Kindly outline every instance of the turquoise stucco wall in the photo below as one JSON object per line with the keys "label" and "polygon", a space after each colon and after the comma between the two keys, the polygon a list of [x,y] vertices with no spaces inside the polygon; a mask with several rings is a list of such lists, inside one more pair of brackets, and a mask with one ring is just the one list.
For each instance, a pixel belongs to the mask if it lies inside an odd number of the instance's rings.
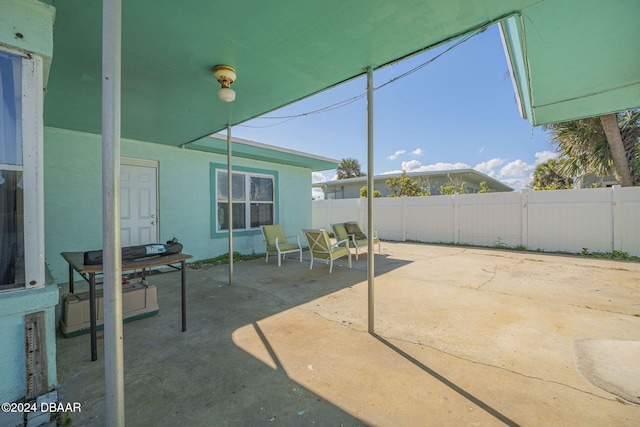
{"label": "turquoise stucco wall", "polygon": [[[49,388],[53,389],[57,384],[55,329],[55,307],[58,302],[58,288],[53,284],[49,284],[42,288],[34,289],[16,289],[0,292],[0,402],[13,402],[26,396],[25,315],[42,311],[45,315],[44,335],[47,349],[48,377]],[[51,60],[53,45],[53,24],[55,9],[35,0],[0,0],[0,46],[5,46],[18,51],[37,54],[43,58],[45,82]],[[5,425],[10,414],[0,413],[0,425]],[[33,125],[29,121],[26,126]]]}
{"label": "turquoise stucco wall", "polygon": [[[56,282],[68,282],[68,269],[59,252],[98,249],[102,246],[101,136],[52,128],[45,128],[44,150],[45,184],[45,249],[46,261]],[[212,238],[210,214],[210,163],[226,163],[226,156],[138,141],[122,140],[121,156],[159,161],[159,199],[160,241],[165,241],[175,236],[184,246],[184,252],[193,255],[195,260],[213,257],[229,251],[226,237]],[[234,166],[278,171],[279,218],[287,233],[298,233],[302,237],[301,228],[311,227],[311,171],[308,169],[246,159],[234,159]],[[241,235],[234,237],[234,250],[243,253],[264,252],[261,234]]]}
{"label": "turquoise stucco wall", "polygon": [[42,288],[26,290],[14,290],[0,294],[0,366],[0,402],[12,402],[25,397],[26,391],[26,374],[25,367],[26,363],[25,346],[25,314],[33,313],[41,311],[45,311],[45,331],[48,366],[48,382],[51,389],[57,385],[56,366],[55,319],[55,306],[58,302],[58,288],[54,285],[48,285]]}
{"label": "turquoise stucco wall", "polygon": [[44,81],[47,81],[53,53],[53,25],[55,17],[55,9],[36,0],[0,0],[0,44],[23,52],[35,53],[43,58],[44,68]]}

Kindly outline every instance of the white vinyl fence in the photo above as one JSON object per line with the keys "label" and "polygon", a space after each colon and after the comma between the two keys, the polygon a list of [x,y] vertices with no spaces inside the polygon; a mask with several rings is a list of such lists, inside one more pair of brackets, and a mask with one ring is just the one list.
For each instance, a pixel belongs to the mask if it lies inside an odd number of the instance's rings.
{"label": "white vinyl fence", "polygon": [[[613,187],[598,189],[508,192],[481,194],[458,194],[451,196],[384,198],[374,198],[374,227],[381,239],[397,241],[413,240],[422,242],[468,244],[484,246],[507,245],[511,247],[521,246],[532,250],[557,251],[580,253],[584,250],[604,252],[621,251],[640,257],[640,187],[623,188]],[[354,199],[318,200],[313,202],[313,227],[330,229],[330,224],[339,222],[356,221],[366,230],[367,212],[366,198]]]}

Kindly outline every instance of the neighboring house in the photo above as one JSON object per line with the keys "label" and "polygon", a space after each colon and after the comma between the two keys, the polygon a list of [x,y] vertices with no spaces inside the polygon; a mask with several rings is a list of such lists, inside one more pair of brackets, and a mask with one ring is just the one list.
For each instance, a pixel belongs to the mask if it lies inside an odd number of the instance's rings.
{"label": "neighboring house", "polygon": [[[458,186],[465,182],[465,188],[471,193],[476,193],[480,191],[480,182],[486,182],[492,192],[514,191],[511,187],[499,181],[473,169],[458,169],[453,170],[410,172],[406,175],[413,181],[417,181],[429,191],[431,195],[439,195],[441,186],[454,182]],[[325,199],[336,199],[359,198],[361,188],[367,185],[367,176],[339,180],[334,180],[326,182],[314,183],[312,187],[321,188],[324,192]],[[374,189],[379,190],[384,198],[391,193],[386,184],[386,179],[400,176],[401,173],[374,175]]]}
{"label": "neighboring house", "polygon": [[615,185],[619,185],[619,183],[614,176],[600,176],[590,173],[577,177],[575,180],[575,187],[579,189],[596,188],[602,188],[611,187]]}
{"label": "neighboring house", "polygon": [[[56,306],[59,302],[58,283],[68,281],[68,268],[60,253],[64,251],[84,251],[102,248],[102,135],[44,126],[44,95],[53,54],[53,25],[54,9],[38,1],[3,1],[0,35],[0,345],[0,402],[12,402],[35,399],[57,388],[56,361]],[[121,221],[123,246],[162,242],[176,237],[184,246],[184,252],[200,260],[228,252],[227,178],[227,144],[225,135],[212,135],[178,147],[131,139],[121,140]],[[244,253],[265,251],[259,225],[281,223],[288,232],[295,233],[311,225],[311,172],[336,168],[336,160],[239,139],[232,138],[233,156],[234,250]],[[22,424],[24,414],[1,412],[0,426]],[[27,357],[30,339],[36,339],[37,352]],[[14,29],[5,30],[7,22],[15,23]],[[13,32],[16,27],[25,33],[18,37]]]}

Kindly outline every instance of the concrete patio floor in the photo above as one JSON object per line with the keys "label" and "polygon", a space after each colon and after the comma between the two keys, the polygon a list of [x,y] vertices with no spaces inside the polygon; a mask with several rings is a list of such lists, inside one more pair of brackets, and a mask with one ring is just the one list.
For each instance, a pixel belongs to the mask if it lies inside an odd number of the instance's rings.
{"label": "concrete patio floor", "polygon": [[[560,255],[451,246],[382,242],[382,254],[376,254],[375,325],[378,336],[367,334],[366,255],[353,263],[351,271],[341,258],[330,275],[327,265],[316,263],[310,272],[307,252],[303,264],[290,257],[278,268],[274,258],[235,263],[235,285],[227,286],[227,266],[187,271],[187,332],[180,331],[180,272],[154,275],[147,280],[158,289],[159,315],[124,325],[125,406],[127,426],[442,426],[639,425],[640,407],[632,395],[614,394],[594,384],[582,374],[600,367],[616,371],[635,385],[640,383],[640,355],[631,351],[632,367],[608,359],[585,365],[585,352],[575,350],[585,343],[640,342],[640,264]],[[82,412],[71,415],[74,426],[104,425],[104,358],[99,337],[99,361],[90,362],[89,335],[57,340],[59,401],[82,403]]]}

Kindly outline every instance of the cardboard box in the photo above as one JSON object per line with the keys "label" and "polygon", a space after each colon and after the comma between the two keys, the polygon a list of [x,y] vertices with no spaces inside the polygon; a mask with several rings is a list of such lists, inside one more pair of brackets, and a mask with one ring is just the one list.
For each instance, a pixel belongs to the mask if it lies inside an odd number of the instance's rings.
{"label": "cardboard box", "polygon": [[[124,323],[156,315],[160,311],[157,302],[157,291],[155,286],[144,285],[137,283],[122,286],[123,319]],[[68,338],[90,332],[90,319],[89,292],[71,294],[64,294],[62,304],[62,314],[60,320],[60,328],[63,335]],[[97,330],[103,329],[104,313],[103,294],[102,290],[96,290]]]}

